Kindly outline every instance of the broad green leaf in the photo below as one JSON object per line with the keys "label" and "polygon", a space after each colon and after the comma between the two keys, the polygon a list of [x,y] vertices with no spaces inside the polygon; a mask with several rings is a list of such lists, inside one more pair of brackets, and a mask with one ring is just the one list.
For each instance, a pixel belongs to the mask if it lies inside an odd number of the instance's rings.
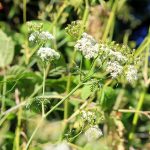
{"label": "broad green leaf", "polygon": [[91,91],[91,86],[89,85],[85,85],[82,90],[81,94],[81,98],[85,100],[90,96],[92,92]]}
{"label": "broad green leaf", "polygon": [[0,62],[0,67],[4,68],[4,67],[8,66],[12,62],[14,54],[14,43],[11,38],[6,35],[1,29],[0,31],[0,59],[1,57]]}

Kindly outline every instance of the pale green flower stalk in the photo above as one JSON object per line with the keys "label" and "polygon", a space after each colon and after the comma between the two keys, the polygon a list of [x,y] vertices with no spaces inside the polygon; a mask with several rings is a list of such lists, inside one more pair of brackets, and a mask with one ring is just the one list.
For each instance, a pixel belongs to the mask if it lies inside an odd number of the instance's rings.
{"label": "pale green flower stalk", "polygon": [[[43,97],[45,93],[45,89],[46,75],[46,70],[47,64],[54,60],[58,59],[60,58],[60,54],[53,49],[48,47],[40,47],[37,52],[37,56],[42,60],[43,66],[43,91],[42,93]],[[53,40],[54,38],[54,36],[50,33],[47,31],[40,31],[40,30],[38,31],[36,30],[30,34],[29,39],[30,42],[34,42],[34,43],[38,44],[38,42],[44,43],[48,40]],[[42,101],[42,115],[43,117],[45,113],[44,110],[44,98]]]}
{"label": "pale green flower stalk", "polygon": [[[45,88],[46,74],[46,67],[47,63],[52,61],[53,60],[61,58],[60,57],[59,53],[57,52],[53,49],[46,47],[42,47],[38,50],[37,54],[42,61],[43,65],[43,97],[45,93]],[[44,110],[44,99],[42,102],[42,115],[43,117],[45,113]]]}

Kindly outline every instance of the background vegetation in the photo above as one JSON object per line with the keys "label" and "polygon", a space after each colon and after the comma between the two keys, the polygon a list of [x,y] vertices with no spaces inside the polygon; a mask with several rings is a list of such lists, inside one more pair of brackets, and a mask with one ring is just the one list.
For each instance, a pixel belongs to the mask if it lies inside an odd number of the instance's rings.
{"label": "background vegetation", "polygon": [[[149,36],[150,10],[150,4],[149,0],[76,0],[6,0],[0,2],[0,89],[1,93],[0,98],[1,111],[0,118],[0,149],[5,150],[23,150],[27,149],[34,150],[52,150],[57,145],[63,141],[67,141],[70,149],[75,150],[124,150],[128,149],[133,150],[150,150],[150,90],[149,86],[150,82],[149,56],[150,34]],[[139,66],[138,75],[138,79],[135,83],[130,84],[123,80],[112,80],[104,71],[100,71],[95,74],[94,78],[97,82],[88,82],[79,87],[75,92],[49,114],[41,121],[42,106],[40,102],[44,100],[44,111],[47,112],[52,109],[72,91],[78,84],[81,74],[84,76],[91,67],[93,61],[82,59],[82,55],[74,50],[74,46],[79,35],[75,31],[72,38],[70,31],[75,26],[78,21],[82,21],[77,31],[84,31],[93,36],[97,41],[106,42],[107,40],[114,41],[128,45],[131,49],[135,49],[135,57],[140,56],[141,61]],[[45,92],[42,96],[42,90],[43,76],[42,65],[36,54],[39,45],[36,46],[28,40],[31,30],[29,23],[32,23],[38,28],[42,24],[42,29],[51,32],[55,38],[52,42],[48,41],[47,45],[49,45],[61,54],[60,59],[52,62],[47,71],[46,78]],[[97,123],[103,134],[98,140],[88,142],[80,125],[82,121],[81,116],[82,110],[94,112],[97,119]],[[82,74],[80,69],[82,65]]]}

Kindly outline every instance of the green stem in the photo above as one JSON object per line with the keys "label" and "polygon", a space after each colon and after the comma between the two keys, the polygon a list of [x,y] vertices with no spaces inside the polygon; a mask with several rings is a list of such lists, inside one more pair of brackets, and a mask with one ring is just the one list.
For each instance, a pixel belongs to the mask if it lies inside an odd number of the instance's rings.
{"label": "green stem", "polygon": [[19,147],[20,139],[20,131],[21,121],[22,109],[20,106],[18,113],[18,121],[15,134],[15,138],[13,148],[13,150],[20,150],[20,145]]}
{"label": "green stem", "polygon": [[26,23],[26,0],[23,0],[23,22]]}
{"label": "green stem", "polygon": [[43,90],[42,94],[44,97],[45,91],[45,86],[46,74],[46,70],[44,66],[43,69]]}
{"label": "green stem", "polygon": [[41,121],[39,123],[32,134],[26,146],[26,150],[28,149],[30,144],[36,133],[40,127],[44,119],[52,112],[60,105],[72,95],[78,88],[82,86],[83,83],[82,82],[78,84],[69,94],[60,101],[54,106],[51,108],[53,109],[51,109],[43,116],[42,117]]}
{"label": "green stem", "polygon": [[147,47],[149,47],[150,41],[150,27],[149,29],[149,33],[148,34],[138,48],[135,52],[134,58],[135,56],[135,58],[141,54],[146,48]]}
{"label": "green stem", "polygon": [[109,33],[111,29],[111,33],[113,33],[112,25],[114,24],[115,18],[116,9],[117,9],[118,0],[115,0],[114,4],[112,8],[112,11],[111,12],[106,26],[102,39],[104,42],[106,40],[109,34]]}
{"label": "green stem", "polygon": [[114,33],[115,21],[115,15],[112,20],[111,26],[109,34],[109,39],[112,41]]}
{"label": "green stem", "polygon": [[[69,107],[68,104],[69,106],[68,101],[67,99],[64,103],[64,119],[67,119],[68,117],[68,111]],[[69,93],[70,89],[71,81],[71,75],[69,74],[67,82],[66,93]]]}
{"label": "green stem", "polygon": [[125,34],[123,38],[123,44],[128,45],[129,37],[131,33],[130,29],[129,31],[128,29],[125,33]]}
{"label": "green stem", "polygon": [[140,98],[141,99],[139,99],[135,114],[134,115],[132,124],[133,124],[131,131],[129,135],[129,140],[132,140],[134,135],[134,133],[138,120],[139,116],[139,112],[141,109],[144,101],[145,95],[145,90],[141,93]]}
{"label": "green stem", "polygon": [[113,107],[113,111],[116,110],[114,111],[118,110],[122,102],[124,93],[125,93],[124,89],[120,90],[120,92]]}
{"label": "green stem", "polygon": [[63,5],[60,7],[59,12],[58,12],[56,17],[55,18],[55,19],[52,24],[52,29],[54,25],[55,26],[58,20],[62,14],[67,5],[66,1],[64,1]]}
{"label": "green stem", "polygon": [[80,66],[80,82],[82,79],[82,71],[83,59],[83,55],[81,55],[81,59]]}
{"label": "green stem", "polygon": [[150,38],[146,37],[142,43],[136,51],[134,57],[136,57],[140,55],[143,51],[144,50],[146,49],[146,46],[147,48],[150,43]]}
{"label": "green stem", "polygon": [[[43,69],[43,92],[42,94],[44,97],[45,93],[45,89],[46,75],[46,70],[44,66]],[[42,99],[42,115],[43,117],[45,113],[44,106],[44,99]]]}
{"label": "green stem", "polygon": [[87,75],[84,79],[83,81],[85,82],[87,80],[94,74],[94,69],[96,65],[96,59],[97,61],[99,54],[93,61],[91,65],[90,69]]}
{"label": "green stem", "polygon": [[61,104],[71,96],[78,88],[82,86],[83,83],[82,82],[78,84],[69,94],[60,101],[49,111],[45,114],[45,118],[46,117],[53,111]]}
{"label": "green stem", "polygon": [[[7,118],[9,114],[7,114],[2,118],[0,118],[0,128],[3,123]],[[1,117],[1,116],[0,115],[0,117]]]}
{"label": "green stem", "polygon": [[2,101],[1,112],[2,114],[5,110],[5,97],[6,93],[7,83],[6,75],[4,75],[3,84],[3,94]]}
{"label": "green stem", "polygon": [[44,119],[43,116],[42,118],[35,129],[30,138],[28,141],[27,145],[26,146],[26,150],[28,150],[29,147],[31,142],[34,137],[36,133],[40,127]]}

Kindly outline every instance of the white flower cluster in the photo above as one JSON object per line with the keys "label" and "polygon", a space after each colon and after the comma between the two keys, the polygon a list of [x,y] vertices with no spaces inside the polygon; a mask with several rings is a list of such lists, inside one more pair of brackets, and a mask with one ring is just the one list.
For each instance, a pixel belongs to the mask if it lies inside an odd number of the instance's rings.
{"label": "white flower cluster", "polygon": [[34,31],[36,32],[31,33],[29,37],[29,41],[31,42],[35,41],[38,37],[39,36],[39,32],[38,31]]}
{"label": "white flower cluster", "polygon": [[54,39],[53,35],[47,31],[41,31],[43,32],[36,31],[32,33],[31,33],[29,37],[29,41],[33,41],[32,42],[37,40],[37,39],[45,41]]}
{"label": "white flower cluster", "polygon": [[54,36],[47,31],[43,31],[39,34],[39,38],[42,40],[50,40],[54,39]]}
{"label": "white flower cluster", "polygon": [[129,65],[127,70],[126,73],[126,77],[129,82],[131,82],[137,80],[137,70],[133,65]]}
{"label": "white flower cluster", "polygon": [[42,60],[43,61],[51,60],[55,59],[59,59],[60,58],[60,54],[53,49],[46,47],[42,47],[38,50],[37,54]]}
{"label": "white flower cluster", "polygon": [[97,42],[96,42],[94,38],[86,33],[83,33],[82,36],[83,37],[79,40],[77,42],[75,46],[76,49],[80,51],[81,51],[84,56],[84,57],[88,59],[93,58],[97,56],[99,51],[99,46]]}
{"label": "white flower cluster", "polygon": [[117,61],[127,61],[127,58],[124,56],[123,56],[121,52],[116,52],[111,50],[109,53],[110,56],[114,56],[115,57]]}
{"label": "white flower cluster", "polygon": [[107,46],[103,44],[100,44],[100,50],[107,54],[107,56],[112,56],[113,57],[118,61],[122,61],[126,62],[127,60],[126,56],[124,56],[121,52],[115,51],[110,48]]}
{"label": "white flower cluster", "polygon": [[111,61],[107,63],[107,66],[106,71],[110,73],[112,77],[113,78],[119,77],[117,76],[120,75],[122,73],[123,69],[123,68],[117,61],[111,62]]}
{"label": "white flower cluster", "polygon": [[[120,75],[122,74],[126,76],[126,77],[129,82],[137,80],[137,71],[133,65],[129,65],[132,63],[128,60],[127,55],[129,53],[124,54],[125,50],[130,50],[125,47],[126,46],[119,47],[119,43],[115,45],[114,43],[110,44],[104,44],[102,43],[98,44],[94,38],[86,33],[83,33],[81,39],[76,42],[75,48],[80,51],[81,51],[85,58],[89,59],[94,58],[99,55],[98,59],[97,57],[97,62],[102,65],[106,60],[108,61],[106,65],[106,71],[110,74],[112,78],[116,78]],[[126,67],[127,63],[129,66],[128,69],[128,71],[124,71]]]}
{"label": "white flower cluster", "polygon": [[84,111],[84,110],[81,112],[81,116],[83,120],[88,122],[91,123],[92,121],[92,120],[96,119],[96,117],[95,113],[94,113],[90,111]]}
{"label": "white flower cluster", "polygon": [[[98,62],[100,63],[102,62],[101,59],[104,60],[109,60],[106,65],[106,71],[110,74],[112,78],[116,78],[120,75],[122,74],[126,76],[126,80],[127,78],[128,82],[131,82],[137,80],[137,70],[133,65],[129,65],[127,57],[122,54],[122,52],[116,50],[116,48],[111,48],[106,44],[107,45],[103,44],[98,45],[100,46],[100,51],[102,52],[102,56],[99,58]],[[128,63],[128,67],[126,70],[126,66]]]}
{"label": "white flower cluster", "polygon": [[102,129],[98,129],[100,128],[96,125],[91,127],[85,132],[85,135],[88,141],[92,141],[96,140],[102,136],[103,134],[101,130]]}

